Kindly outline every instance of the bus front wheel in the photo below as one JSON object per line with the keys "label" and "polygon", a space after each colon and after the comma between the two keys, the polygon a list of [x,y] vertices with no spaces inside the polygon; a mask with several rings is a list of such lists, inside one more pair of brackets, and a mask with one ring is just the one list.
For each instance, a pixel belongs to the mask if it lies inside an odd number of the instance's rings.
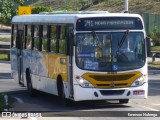
{"label": "bus front wheel", "polygon": [[57,82],[58,96],[60,97],[61,101],[61,102],[63,105],[64,106],[70,106],[72,102],[71,100],[70,102],[70,100],[66,98],[65,91],[62,79],[60,77]]}

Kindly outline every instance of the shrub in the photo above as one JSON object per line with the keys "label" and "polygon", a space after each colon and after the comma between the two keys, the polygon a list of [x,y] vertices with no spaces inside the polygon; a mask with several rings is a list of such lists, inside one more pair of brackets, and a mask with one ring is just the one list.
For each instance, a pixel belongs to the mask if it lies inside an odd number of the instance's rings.
{"label": "shrub", "polygon": [[38,14],[40,12],[51,12],[52,10],[52,8],[51,7],[39,6],[33,6],[32,9],[32,14]]}
{"label": "shrub", "polygon": [[3,111],[5,106],[4,94],[0,94],[0,111]]}
{"label": "shrub", "polygon": [[152,42],[154,42],[155,46],[156,46],[160,45],[160,31],[157,26],[155,26],[152,33],[151,33],[150,37],[152,38]]}

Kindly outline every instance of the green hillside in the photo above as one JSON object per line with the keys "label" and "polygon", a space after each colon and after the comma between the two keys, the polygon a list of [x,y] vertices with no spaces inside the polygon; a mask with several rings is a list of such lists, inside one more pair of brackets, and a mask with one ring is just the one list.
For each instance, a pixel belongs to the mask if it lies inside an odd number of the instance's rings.
{"label": "green hillside", "polygon": [[30,5],[35,3],[40,0],[24,0],[24,5]]}
{"label": "green hillside", "polygon": [[[103,10],[111,12],[122,12],[120,11],[124,10],[124,1],[126,0],[87,0],[89,1],[85,0],[30,0],[31,5],[36,6],[48,6],[52,7],[53,10],[67,9],[76,10],[81,10],[79,9],[86,10]],[[160,4],[160,0],[129,0],[129,12],[134,13],[153,13],[160,14],[160,10],[159,8]],[[87,2],[84,2],[85,1]]]}
{"label": "green hillside", "polygon": [[80,9],[82,4],[81,5],[81,0],[36,0],[36,2],[34,2],[30,5],[33,6],[43,6],[52,7],[53,10],[58,10],[67,9],[70,10],[68,9],[73,10],[79,10]]}
{"label": "green hillside", "polygon": [[[160,14],[160,10],[159,8],[160,4],[160,0],[129,0],[129,12],[134,13],[153,13]],[[102,2],[99,4],[92,6],[89,8],[87,9],[90,10],[106,10],[110,12],[119,12],[123,10],[124,10],[124,0],[119,0],[119,2],[116,2],[117,0],[114,1],[112,0],[112,2]]]}

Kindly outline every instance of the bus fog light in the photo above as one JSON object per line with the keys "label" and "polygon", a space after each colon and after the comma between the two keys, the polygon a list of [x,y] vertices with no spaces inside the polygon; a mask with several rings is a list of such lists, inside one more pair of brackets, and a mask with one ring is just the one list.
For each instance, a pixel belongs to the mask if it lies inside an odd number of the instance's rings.
{"label": "bus fog light", "polygon": [[138,79],[133,82],[131,86],[135,87],[133,86],[139,86],[143,85],[145,81],[144,82],[145,78],[142,74],[142,76],[138,78]]}
{"label": "bus fog light", "polygon": [[76,79],[78,83],[79,83],[81,87],[88,88],[93,88],[93,85],[88,81],[78,76],[76,76]]}

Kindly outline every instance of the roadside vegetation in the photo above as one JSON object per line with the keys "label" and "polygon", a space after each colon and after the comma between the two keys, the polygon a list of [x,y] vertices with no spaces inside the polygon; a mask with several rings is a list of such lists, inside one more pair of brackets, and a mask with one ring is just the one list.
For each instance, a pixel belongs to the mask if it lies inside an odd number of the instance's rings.
{"label": "roadside vegetation", "polygon": [[4,94],[0,94],[0,111],[3,111],[5,106]]}
{"label": "roadside vegetation", "polygon": [[6,54],[0,54],[0,60],[3,61],[7,61],[8,59],[8,55]]}
{"label": "roadside vegetation", "polygon": [[151,51],[160,51],[160,46],[152,46],[151,49]]}
{"label": "roadside vegetation", "polygon": [[4,109],[8,109],[12,107],[12,101],[10,97],[7,98],[7,106],[6,104],[5,95],[7,94],[0,93],[0,111],[4,111]]}
{"label": "roadside vegetation", "polygon": [[160,50],[158,46],[160,46],[160,28],[159,30],[157,26],[155,26],[153,30],[150,35],[150,36],[152,39],[153,45],[156,47],[152,48],[156,51]]}
{"label": "roadside vegetation", "polygon": [[148,63],[148,67],[149,69],[153,69],[160,70],[160,61],[158,62],[150,62]]}
{"label": "roadside vegetation", "polygon": [[11,38],[9,37],[0,37],[0,41],[9,42],[10,42]]}

